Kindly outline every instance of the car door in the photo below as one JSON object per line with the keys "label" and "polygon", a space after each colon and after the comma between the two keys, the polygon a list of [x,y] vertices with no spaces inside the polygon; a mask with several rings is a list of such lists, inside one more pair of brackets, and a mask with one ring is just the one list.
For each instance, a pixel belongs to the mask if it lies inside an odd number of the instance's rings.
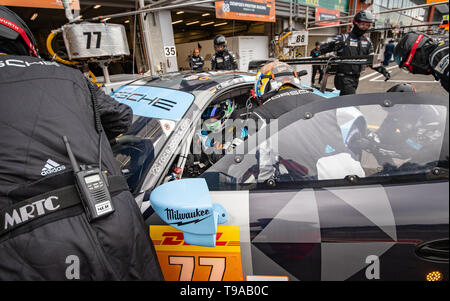
{"label": "car door", "polygon": [[223,204],[230,217],[228,225],[239,225],[242,263],[244,276],[281,276],[293,280],[411,280],[448,279],[448,104],[445,96],[397,93],[343,96],[338,99],[314,102],[287,113],[276,120],[267,121],[267,125],[230,153],[225,155],[201,176],[207,181],[213,201]]}

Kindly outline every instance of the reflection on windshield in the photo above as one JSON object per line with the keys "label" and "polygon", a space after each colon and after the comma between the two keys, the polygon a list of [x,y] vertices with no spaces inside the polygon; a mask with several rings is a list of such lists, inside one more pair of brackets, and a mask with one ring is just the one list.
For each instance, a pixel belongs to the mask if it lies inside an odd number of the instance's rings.
{"label": "reflection on windshield", "polygon": [[149,169],[154,159],[161,149],[168,135],[175,125],[172,121],[136,116],[130,129],[125,135],[118,137],[112,145],[113,152],[120,165],[122,171],[127,180],[129,187],[133,193],[137,186]]}
{"label": "reflection on windshield", "polygon": [[262,183],[269,181],[281,182],[295,182],[313,180],[328,180],[343,179],[348,176],[357,176],[361,178],[417,174],[428,172],[439,163],[444,138],[447,110],[445,106],[408,104],[389,107],[374,105],[342,108],[318,113],[311,119],[303,119],[299,116],[286,114],[281,118],[291,118],[292,122],[274,135],[259,142],[256,148],[241,155],[242,159],[236,162],[235,155],[225,155],[213,166],[202,175],[207,181],[211,189],[239,184]]}

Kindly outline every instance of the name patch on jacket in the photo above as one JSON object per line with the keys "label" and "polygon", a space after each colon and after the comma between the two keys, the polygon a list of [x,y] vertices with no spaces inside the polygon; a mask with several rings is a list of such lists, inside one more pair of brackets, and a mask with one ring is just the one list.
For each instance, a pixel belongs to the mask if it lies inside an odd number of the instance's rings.
{"label": "name patch on jacket", "polygon": [[16,59],[9,59],[5,60],[0,60],[0,68],[6,67],[7,66],[11,67],[24,68],[30,67],[34,65],[38,65],[47,66],[52,65],[57,66],[61,66],[56,62],[52,62],[40,60],[41,61],[28,61]]}
{"label": "name patch on jacket", "polygon": [[5,210],[0,217],[3,231],[7,231],[18,226],[26,222],[28,222],[36,218],[57,210],[60,209],[61,205],[57,196],[48,196],[50,197],[36,201],[32,203],[23,205],[18,208],[12,208],[9,210]]}

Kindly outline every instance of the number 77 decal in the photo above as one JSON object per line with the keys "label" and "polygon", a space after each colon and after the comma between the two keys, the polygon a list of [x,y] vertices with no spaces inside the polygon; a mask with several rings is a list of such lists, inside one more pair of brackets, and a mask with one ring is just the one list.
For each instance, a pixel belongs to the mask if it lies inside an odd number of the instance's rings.
{"label": "number 77 decal", "polygon": [[[209,274],[208,281],[222,281],[225,272],[226,266],[226,258],[222,257],[219,258],[215,257],[198,257],[199,266],[210,266],[212,267]],[[194,273],[195,267],[195,257],[175,256],[169,256],[169,265],[181,265],[181,269],[179,275],[179,281],[192,281]]]}

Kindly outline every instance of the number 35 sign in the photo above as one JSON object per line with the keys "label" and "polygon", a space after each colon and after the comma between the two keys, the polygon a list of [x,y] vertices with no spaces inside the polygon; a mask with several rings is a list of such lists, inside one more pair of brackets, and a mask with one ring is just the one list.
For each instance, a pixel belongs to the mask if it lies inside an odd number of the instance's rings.
{"label": "number 35 sign", "polygon": [[289,39],[288,45],[291,46],[304,46],[308,45],[308,32],[306,31],[293,31]]}
{"label": "number 35 sign", "polygon": [[217,226],[216,248],[189,245],[185,243],[182,232],[170,226],[156,226],[150,226],[150,234],[165,281],[243,281],[240,247],[239,230],[239,226]]}
{"label": "number 35 sign", "polygon": [[165,46],[164,49],[164,53],[166,57],[171,57],[176,56],[176,50],[175,46]]}

